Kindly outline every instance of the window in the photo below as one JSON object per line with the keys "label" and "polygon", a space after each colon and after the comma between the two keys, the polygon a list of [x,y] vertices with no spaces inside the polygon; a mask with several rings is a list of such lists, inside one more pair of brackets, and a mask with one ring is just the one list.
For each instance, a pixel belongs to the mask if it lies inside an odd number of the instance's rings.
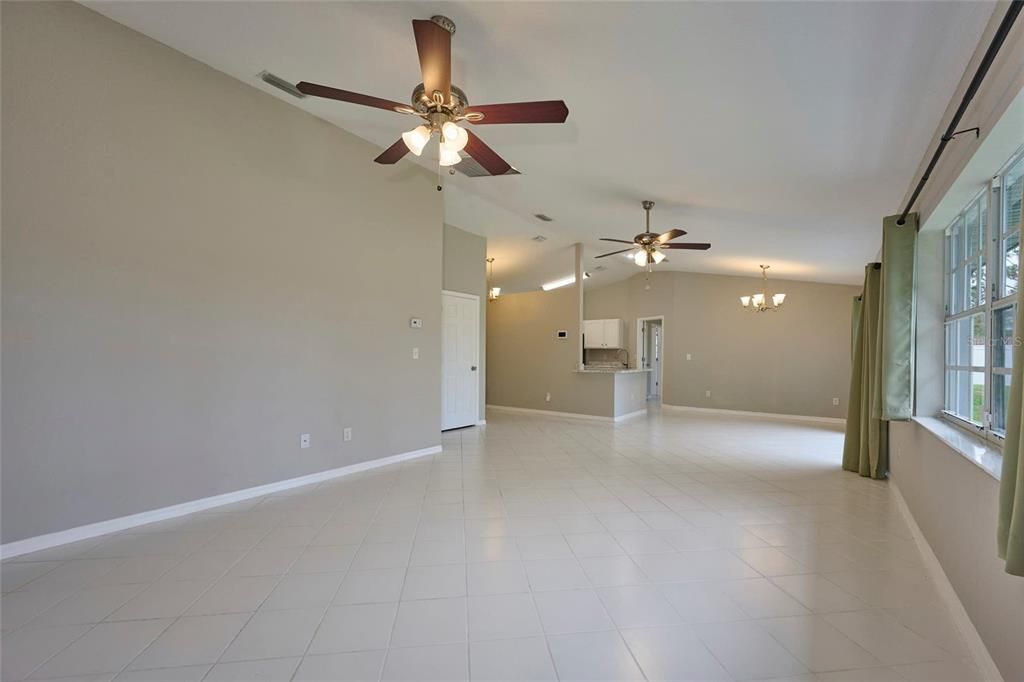
{"label": "window", "polygon": [[1005,432],[1007,406],[1012,369],[1012,352],[1015,344],[1014,325],[1020,261],[1021,209],[1024,186],[1024,152],[1024,148],[1016,153],[988,187],[984,189],[959,213],[946,230],[946,259],[945,382],[944,413],[952,420],[980,431],[989,439],[1000,440]]}

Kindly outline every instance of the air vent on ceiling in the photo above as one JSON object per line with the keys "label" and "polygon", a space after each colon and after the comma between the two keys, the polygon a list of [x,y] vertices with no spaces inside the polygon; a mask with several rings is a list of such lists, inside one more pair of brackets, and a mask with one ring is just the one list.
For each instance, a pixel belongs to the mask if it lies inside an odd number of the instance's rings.
{"label": "air vent on ceiling", "polygon": [[534,217],[544,222],[552,222],[553,218],[545,214],[541,213],[535,213]]}
{"label": "air vent on ceiling", "polygon": [[599,265],[591,269],[595,272],[599,272],[603,271],[607,268],[603,265]]}
{"label": "air vent on ceiling", "polygon": [[264,70],[259,73],[259,77],[266,83],[274,87],[287,93],[292,96],[301,99],[306,96],[291,83],[268,71]]}
{"label": "air vent on ceiling", "polygon": [[537,235],[531,238],[532,241],[539,242],[543,242],[547,240],[547,239],[548,238],[543,235]]}

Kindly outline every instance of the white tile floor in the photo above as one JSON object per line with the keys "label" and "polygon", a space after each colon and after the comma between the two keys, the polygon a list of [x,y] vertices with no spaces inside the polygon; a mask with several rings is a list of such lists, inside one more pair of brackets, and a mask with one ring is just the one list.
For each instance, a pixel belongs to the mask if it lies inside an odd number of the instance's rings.
{"label": "white tile floor", "polygon": [[974,680],[980,678],[926,571],[886,486],[838,470],[843,435],[833,428],[675,413],[658,414],[617,425],[492,413],[486,427],[444,434],[444,454],[14,559],[2,564],[2,680],[74,678],[80,680],[734,680],[773,678],[804,681]]}

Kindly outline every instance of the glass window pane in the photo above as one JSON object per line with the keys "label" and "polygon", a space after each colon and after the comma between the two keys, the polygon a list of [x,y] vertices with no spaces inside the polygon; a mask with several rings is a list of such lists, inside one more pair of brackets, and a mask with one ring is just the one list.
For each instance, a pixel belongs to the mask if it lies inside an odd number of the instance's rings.
{"label": "glass window pane", "polygon": [[967,294],[967,305],[966,309],[971,309],[981,304],[981,291],[979,290],[980,278],[980,274],[978,270],[978,265],[975,261],[967,264],[967,281],[968,285]]}
{"label": "glass window pane", "polygon": [[1009,232],[1019,229],[1021,222],[1021,214],[1022,194],[1024,194],[1024,156],[1021,156],[1005,173],[1002,179],[1002,195],[1003,199],[1002,226],[1003,232]]}
{"label": "glass window pane", "polygon": [[987,276],[984,255],[980,255],[980,265],[978,279],[979,304],[983,306],[986,302],[986,288]]}
{"label": "glass window pane", "polygon": [[1020,250],[1020,233],[1016,232],[1002,240],[1002,287],[1001,296],[1006,296],[1016,293],[1018,285]]}
{"label": "glass window pane", "polygon": [[1005,434],[1007,415],[1007,409],[1009,398],[1009,392],[1011,381],[1011,376],[1006,374],[993,374],[991,421],[991,426],[992,430],[1001,435]]}
{"label": "glass window pane", "polygon": [[965,258],[963,246],[962,222],[962,218],[958,216],[951,229],[951,241],[952,245],[951,252],[951,263],[954,268]]}
{"label": "glass window pane", "polygon": [[945,324],[945,365],[956,365],[956,347],[956,322]]}
{"label": "glass window pane", "polygon": [[955,314],[965,310],[964,306],[965,292],[965,268],[959,268],[953,273],[950,297],[950,313]]}
{"label": "glass window pane", "polygon": [[992,331],[993,367],[1004,368],[1012,368],[1012,359],[1013,349],[1016,342],[1014,332],[1015,306],[1011,306],[994,311],[993,316]]}
{"label": "glass window pane", "polygon": [[979,226],[978,203],[974,202],[965,211],[964,229],[966,233],[967,247],[967,257],[973,256],[979,252],[981,244],[980,231]]}
{"label": "glass window pane", "polygon": [[970,372],[971,390],[971,407],[970,420],[979,425],[983,423],[984,400],[985,394],[985,376],[984,372]]}
{"label": "glass window pane", "polygon": [[985,368],[985,350],[986,338],[984,314],[979,313],[956,321],[956,342],[955,363],[950,363],[965,367]]}

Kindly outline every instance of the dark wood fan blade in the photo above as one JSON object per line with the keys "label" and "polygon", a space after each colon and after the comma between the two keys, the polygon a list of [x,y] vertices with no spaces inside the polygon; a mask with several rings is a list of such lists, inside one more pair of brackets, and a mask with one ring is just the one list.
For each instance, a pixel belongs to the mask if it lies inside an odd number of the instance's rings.
{"label": "dark wood fan blade", "polygon": [[425,92],[429,98],[434,91],[441,91],[445,104],[450,100],[451,77],[451,32],[430,20],[412,20]]}
{"label": "dark wood fan blade", "polygon": [[684,230],[678,229],[672,229],[660,235],[656,240],[660,244],[664,244],[669,241],[676,238],[686,235],[688,233]]}
{"label": "dark wood fan blade", "polygon": [[663,244],[658,248],[665,249],[676,249],[699,250],[706,250],[711,247],[711,243],[670,243],[668,244]]}
{"label": "dark wood fan blade", "polygon": [[478,125],[485,124],[540,123],[563,123],[569,114],[565,101],[557,100],[546,101],[526,102],[470,106],[465,113],[479,113],[484,115],[484,119],[475,121],[470,118],[470,122]]}
{"label": "dark wood fan blade", "polygon": [[609,256],[625,253],[633,250],[632,248],[630,249],[625,249],[613,252],[603,254],[595,257],[596,258],[603,258]]}
{"label": "dark wood fan blade", "polygon": [[609,238],[600,238],[601,241],[606,241],[618,243],[629,244],[634,244],[635,242],[629,240],[625,240]]}
{"label": "dark wood fan blade", "polygon": [[478,162],[485,170],[492,175],[503,175],[511,169],[511,166],[472,132],[467,130],[468,136],[468,141],[464,151],[466,153]]}
{"label": "dark wood fan blade", "polygon": [[407,146],[401,138],[374,159],[375,162],[381,164],[394,164],[406,155],[409,151]]}
{"label": "dark wood fan blade", "polygon": [[405,107],[409,106],[393,101],[313,83],[302,81],[295,86],[298,90],[307,95],[337,100],[388,110],[394,111],[396,107]]}

